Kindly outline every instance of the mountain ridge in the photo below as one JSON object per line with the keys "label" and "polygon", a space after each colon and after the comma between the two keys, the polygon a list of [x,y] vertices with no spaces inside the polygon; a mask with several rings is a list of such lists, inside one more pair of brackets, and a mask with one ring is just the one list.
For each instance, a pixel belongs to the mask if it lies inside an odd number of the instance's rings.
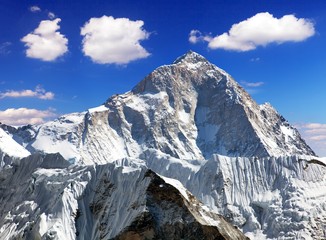
{"label": "mountain ridge", "polygon": [[[202,56],[190,50],[171,64],[157,68],[140,82],[128,93],[111,96],[102,107],[91,109],[86,113],[77,113],[67,117],[67,124],[73,128],[72,123],[78,118],[78,128],[83,128],[82,133],[77,134],[80,144],[76,144],[72,147],[71,152],[83,152],[83,146],[81,142],[87,139],[87,123],[92,123],[92,119],[98,118],[112,129],[106,129],[107,134],[119,142],[111,143],[116,146],[124,142],[120,157],[126,156],[135,157],[142,151],[149,148],[155,148],[159,150],[181,158],[198,159],[208,158],[214,154],[249,157],[275,156],[299,154],[304,155],[316,155],[301,137],[297,130],[293,127],[269,105],[258,105],[241,86],[237,84],[229,74],[209,62]],[[29,150],[46,150],[39,146],[37,133],[34,139],[28,141],[22,140],[23,145],[29,146]],[[42,131],[42,126],[52,125],[49,122],[39,126]],[[104,119],[103,113],[108,115],[108,120]],[[157,138],[166,139],[158,142]],[[83,122],[80,118],[85,114]],[[50,132],[50,127],[45,131]],[[66,121],[61,116],[62,121]],[[53,124],[58,128],[57,124]]]}
{"label": "mountain ridge", "polygon": [[[197,53],[190,51],[169,65],[159,67],[149,74],[129,92],[110,97],[104,104],[80,113],[67,114],[47,123],[16,128],[1,125],[6,135],[32,154],[27,159],[37,158],[37,154],[56,161],[59,166],[46,164],[43,170],[28,173],[32,183],[35,176],[39,176],[37,184],[43,185],[45,180],[57,191],[56,183],[66,179],[79,182],[78,189],[69,187],[65,188],[66,197],[70,199],[67,206],[75,206],[69,209],[63,208],[68,214],[63,217],[64,221],[69,221],[71,228],[64,229],[74,238],[75,228],[86,238],[100,234],[105,234],[109,231],[97,232],[92,227],[103,228],[99,219],[88,222],[77,214],[75,197],[82,193],[93,195],[92,189],[101,184],[102,178],[97,177],[102,171],[127,173],[121,175],[121,181],[130,181],[127,174],[144,169],[150,169],[160,176],[181,181],[175,186],[181,194],[184,190],[182,183],[203,204],[199,209],[208,209],[207,213],[221,214],[230,222],[238,227],[253,239],[273,239],[277,238],[292,239],[303,237],[310,239],[323,236],[322,227],[326,222],[326,218],[316,216],[326,216],[326,191],[325,167],[323,159],[319,159],[301,137],[298,131],[293,127],[269,104],[258,105],[250,96],[230,75],[213,64]],[[113,213],[105,211],[107,221],[114,222],[127,217],[121,205],[113,203],[112,195],[96,197],[95,202],[115,204],[111,211],[123,211],[116,220]],[[19,168],[20,159],[13,161],[4,161],[4,166],[0,173],[0,180],[9,176],[12,171]],[[39,220],[49,228],[33,229],[39,234],[51,234],[53,222],[48,215]],[[92,216],[86,205],[94,203],[92,199],[86,198],[83,213]],[[125,236],[134,235],[133,225],[125,232],[118,232]],[[5,184],[0,189],[0,197],[5,191],[7,198],[10,194]],[[9,215],[3,210],[0,219],[6,219]],[[78,221],[71,219],[71,214],[81,217]],[[15,177],[15,188],[20,185],[19,178]],[[22,215],[18,208],[16,212],[18,220]],[[133,206],[131,197],[125,204]],[[75,171],[72,176],[65,174],[71,170]],[[146,189],[134,184],[134,189]],[[93,168],[100,169],[100,173],[94,173]],[[143,221],[135,221],[136,226],[141,225]],[[87,184],[91,186],[90,190],[84,190]],[[142,219],[147,219],[146,215],[138,215]],[[60,153],[60,157],[52,157],[56,153]],[[17,195],[23,191],[17,187]],[[152,230],[140,233],[147,235]],[[28,203],[16,202],[22,206]],[[6,225],[1,226],[7,233]],[[156,212],[162,208],[154,208]],[[312,234],[313,229],[319,230]],[[22,161],[26,164],[26,157]],[[61,166],[63,170],[56,170]],[[40,204],[49,204],[41,201]]]}

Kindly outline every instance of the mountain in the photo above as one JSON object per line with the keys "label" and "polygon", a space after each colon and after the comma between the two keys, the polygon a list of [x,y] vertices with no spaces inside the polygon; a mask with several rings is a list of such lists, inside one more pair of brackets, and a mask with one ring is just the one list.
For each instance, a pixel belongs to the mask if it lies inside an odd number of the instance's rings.
{"label": "mountain", "polygon": [[[150,127],[162,129],[165,125],[169,127],[170,136],[161,135],[173,146],[162,146],[161,150],[174,156],[184,158],[184,150],[193,152],[191,158],[197,159],[201,157],[209,158],[213,154],[248,157],[255,156],[261,157],[300,154],[314,155],[313,152],[301,138],[298,132],[280,115],[274,110],[270,104],[258,105],[233,79],[229,74],[210,63],[203,56],[191,51],[178,59],[171,65],[158,68],[135,87],[131,92],[137,96],[143,96],[147,94],[165,94],[165,102],[161,108],[155,110],[155,114],[164,116],[164,122],[157,119],[161,126],[157,126],[156,120]],[[178,139],[184,143],[184,148],[179,150],[179,144],[173,140]],[[152,138],[158,134],[154,133],[148,138]],[[111,100],[106,104],[110,106]]]}
{"label": "mountain", "polygon": [[224,218],[211,212],[204,206],[176,180],[162,177],[150,170],[142,163],[134,159],[123,159],[118,163],[109,163],[104,165],[84,166],[72,165],[58,154],[49,154],[45,155],[35,154],[21,160],[20,163],[0,172],[1,205],[0,230],[0,239],[142,239],[247,239],[242,233],[224,220]]}
{"label": "mountain", "polygon": [[[162,235],[170,233],[173,240],[192,235],[196,239],[208,239],[206,234],[227,239],[244,239],[239,231],[227,223],[220,215],[254,239],[315,239],[324,237],[323,229],[326,224],[326,198],[325,161],[317,157],[301,137],[298,131],[292,126],[269,104],[258,105],[230,75],[195,52],[190,51],[171,64],[159,67],[147,76],[129,92],[111,97],[102,105],[84,112],[64,115],[53,121],[38,125],[31,125],[17,128],[1,125],[4,134],[20,147],[33,154],[19,161],[5,161],[3,169],[0,173],[0,197],[5,204],[0,213],[0,232],[8,236],[44,236],[55,232],[70,239],[96,239],[103,235],[108,239],[148,238],[164,239]],[[39,184],[39,191],[27,199],[25,194],[35,188],[35,183]],[[41,159],[46,159],[44,168],[36,164],[43,164]],[[0,142],[1,151],[7,147]],[[15,216],[11,210],[15,204]],[[31,225],[30,232],[23,233]],[[184,217],[176,223],[178,216]],[[168,188],[164,188],[165,184],[170,184]]]}
{"label": "mountain", "polygon": [[[31,152],[40,151],[51,153],[59,152],[67,159],[88,164],[97,163],[104,163],[125,157],[133,157],[137,158],[146,150],[153,149],[177,158],[197,160],[209,159],[214,153],[232,157],[246,157],[289,156],[297,154],[304,155],[316,155],[300,136],[297,130],[293,127],[269,104],[258,105],[233,79],[230,75],[209,62],[202,56],[194,52],[190,51],[172,64],[157,68],[129,92],[109,98],[104,105],[84,112],[65,115],[54,121],[37,126],[32,126],[12,132],[13,138]],[[104,151],[105,155],[99,154],[99,150]]]}

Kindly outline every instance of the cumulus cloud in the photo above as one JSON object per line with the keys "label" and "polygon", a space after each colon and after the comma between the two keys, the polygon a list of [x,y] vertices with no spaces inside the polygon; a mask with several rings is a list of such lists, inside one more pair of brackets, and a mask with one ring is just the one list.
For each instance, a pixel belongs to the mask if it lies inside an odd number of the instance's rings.
{"label": "cumulus cloud", "polygon": [[318,154],[321,156],[326,157],[326,124],[318,123],[306,123],[304,124],[300,124],[296,125],[297,129],[299,130],[303,137],[307,142],[316,152]]}
{"label": "cumulus cloud", "polygon": [[81,35],[83,36],[82,49],[84,54],[92,59],[95,63],[104,64],[126,64],[131,61],[147,57],[150,55],[145,48],[141,46],[140,41],[144,40],[149,38],[149,34],[143,28],[144,22],[140,20],[134,21],[127,18],[114,18],[111,16],[103,16],[99,18],[91,18],[81,29]]}
{"label": "cumulus cloud", "polygon": [[59,22],[62,20],[59,18],[52,20],[46,20],[42,21],[36,29],[32,32],[22,38],[21,41],[24,42],[26,47],[27,47],[26,54],[27,57],[39,59],[45,61],[53,61],[68,51],[67,45],[68,43],[68,39],[58,31],[56,31],[60,29]]}
{"label": "cumulus cloud", "polygon": [[9,108],[4,111],[0,111],[0,116],[1,122],[10,125],[18,126],[22,125],[33,124],[39,124],[44,122],[56,116],[55,111],[54,109],[42,110],[23,108],[19,108],[17,109],[13,108]]}
{"label": "cumulus cloud", "polygon": [[32,6],[28,9],[32,12],[35,13],[36,12],[40,12],[41,10],[41,8],[35,5],[33,6]]}
{"label": "cumulus cloud", "polygon": [[191,30],[190,34],[189,35],[189,40],[188,38],[189,42],[190,42],[194,44],[195,44],[200,41],[203,41],[202,37],[203,39],[203,37],[202,33],[198,30]]}
{"label": "cumulus cloud", "polygon": [[46,100],[50,100],[54,98],[55,94],[51,92],[48,92],[43,88],[39,85],[37,86],[36,86],[35,90],[31,90],[27,89],[28,90],[23,90],[19,91],[9,90],[5,92],[0,92],[0,99],[7,98],[14,98],[29,97],[41,99]]}
{"label": "cumulus cloud", "polygon": [[201,34],[198,30],[192,30],[190,33],[189,42],[196,43],[200,41],[204,41],[208,42],[208,47],[211,49],[217,49],[219,48],[227,50],[244,51],[254,50],[259,46],[265,46],[272,43],[280,44],[286,42],[298,42],[303,41],[315,34],[314,23],[308,19],[302,18],[297,18],[293,15],[286,15],[280,18],[275,18],[271,13],[266,12],[256,14],[256,15],[241,22],[234,24],[228,32],[213,37]]}
{"label": "cumulus cloud", "polygon": [[199,42],[206,41],[206,42],[210,42],[212,39],[213,38],[209,35],[204,35],[198,30],[191,30],[189,34],[189,38],[188,39],[190,43],[195,44]]}

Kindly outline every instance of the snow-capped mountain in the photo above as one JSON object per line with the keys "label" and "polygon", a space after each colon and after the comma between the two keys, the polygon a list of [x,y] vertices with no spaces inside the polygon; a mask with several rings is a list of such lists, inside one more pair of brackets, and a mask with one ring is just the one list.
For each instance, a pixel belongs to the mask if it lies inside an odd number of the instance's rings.
{"label": "snow-capped mountain", "polygon": [[[193,52],[188,52],[187,54],[179,58],[171,65],[160,67],[148,76],[133,89],[132,93],[137,96],[142,96],[148,94],[165,94],[165,103],[163,109],[154,110],[156,115],[164,116],[164,123],[160,119],[149,127],[161,129],[167,126],[170,127],[167,135],[163,132],[157,137],[164,137],[170,145],[162,146],[161,150],[167,153],[171,152],[174,156],[183,158],[186,152],[193,151],[191,159],[197,159],[203,156],[208,159],[212,154],[220,154],[230,156],[255,156],[259,157],[301,154],[313,154],[312,150],[304,142],[297,131],[280,115],[268,103],[260,106],[235,82],[229,74],[210,63],[202,56]],[[149,138],[153,138],[158,133],[154,132]],[[180,140],[182,147],[175,139]],[[107,103],[110,107],[111,100]]]}
{"label": "snow-capped mountain", "polygon": [[[135,234],[135,226],[144,226],[140,238],[158,236],[169,229],[168,222],[176,228],[179,215],[185,216],[179,221],[182,226],[197,226],[198,232],[203,234],[217,230],[225,239],[243,239],[242,235],[227,224],[218,214],[222,215],[252,238],[315,239],[325,237],[326,215],[326,194],[325,165],[322,159],[318,159],[296,130],[269,104],[258,105],[230,75],[191,50],[171,64],[159,67],[146,77],[129,92],[111,97],[102,105],[84,112],[69,114],[47,123],[16,128],[3,125],[1,134],[12,141],[10,145],[26,151],[21,157],[31,156],[19,161],[2,161],[0,198],[5,204],[0,213],[0,235],[7,236],[46,236],[56,233],[59,239],[64,235],[72,239],[98,239],[102,235],[106,239],[127,239]],[[160,186],[169,183],[167,191],[179,195],[165,205],[160,205],[158,201],[167,200]],[[6,152],[6,145],[0,140],[0,152]],[[189,235],[170,235],[174,240]],[[123,192],[133,192],[132,196],[123,197]],[[210,239],[201,235],[194,239]],[[182,234],[192,234],[191,228]],[[15,186],[11,191],[6,188],[11,185]],[[23,193],[31,194],[29,199]],[[52,194],[59,197],[46,197]],[[206,226],[215,226],[213,230]],[[232,235],[223,235],[223,231]]]}
{"label": "snow-capped mountain", "polygon": [[298,131],[294,128],[269,104],[259,105],[234,81],[230,75],[209,62],[199,54],[190,51],[172,64],[157,68],[129,92],[109,98],[104,105],[84,112],[65,115],[54,121],[12,132],[14,139],[26,147],[31,152],[40,151],[51,153],[59,152],[67,159],[74,161],[81,161],[87,164],[108,162],[125,157],[139,157],[145,150],[153,149],[177,158],[197,160],[209,159],[213,154],[246,157],[289,156],[294,154],[309,155],[315,154],[299,135]]}
{"label": "snow-capped mountain", "polygon": [[176,180],[160,176],[148,169],[143,163],[136,159],[123,159],[116,163],[110,163],[103,165],[84,166],[72,165],[58,154],[49,154],[44,156],[35,154],[23,159],[17,164],[0,172],[1,205],[0,214],[0,239],[88,239],[215,239],[247,239],[240,231],[225,221],[223,217],[211,212],[201,203]]}

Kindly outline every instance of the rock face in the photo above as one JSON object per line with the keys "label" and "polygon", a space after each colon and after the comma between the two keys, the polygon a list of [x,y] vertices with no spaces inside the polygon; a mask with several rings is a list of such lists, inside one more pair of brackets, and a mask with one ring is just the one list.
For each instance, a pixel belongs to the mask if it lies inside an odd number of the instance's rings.
{"label": "rock face", "polygon": [[146,191],[146,205],[149,211],[144,213],[136,218],[116,239],[203,239],[247,239],[239,230],[228,223],[220,216],[210,212],[193,196],[188,192],[183,192],[187,195],[183,196],[173,185],[167,183],[153,171],[149,170],[145,173],[145,177],[150,178],[150,183]]}
{"label": "rock face", "polygon": [[[146,149],[154,149],[174,157],[184,159],[208,159],[214,154],[218,154],[232,157],[236,156],[245,157],[289,156],[297,154],[304,155],[316,155],[300,136],[297,130],[290,125],[270,104],[259,105],[234,81],[230,75],[209,62],[202,56],[194,52],[189,52],[183,56],[177,59],[173,64],[160,67],[155,70],[129,92],[109,98],[104,105],[82,113],[76,113],[63,116],[56,120],[39,126],[16,130],[12,137],[32,152],[39,151],[50,153],[60,152],[66,159],[87,164],[98,163],[104,163],[128,156],[138,158]],[[107,154],[98,154],[103,151]]]}
{"label": "rock face", "polygon": [[[150,127],[159,129],[168,128],[168,133],[173,134],[170,139],[189,139],[186,146],[190,149],[199,148],[200,152],[207,158],[214,154],[220,154],[230,156],[241,156],[245,157],[256,156],[260,157],[299,154],[313,155],[312,151],[300,137],[297,131],[292,127],[268,104],[260,106],[256,104],[250,96],[233,80],[231,76],[208,61],[197,53],[190,52],[175,61],[174,64],[158,68],[135,87],[131,93],[138,95],[166,93],[166,109],[171,109],[169,117],[164,116],[164,121],[159,121],[160,125],[154,123]],[[156,115],[162,115],[165,111],[155,109]],[[155,137],[158,133],[154,131],[149,138]],[[179,149],[176,142],[171,149]],[[191,146],[191,140],[196,142],[195,146]],[[189,129],[194,129],[194,132],[189,132]],[[163,131],[162,136],[167,138]],[[178,157],[178,152],[173,154]],[[169,145],[164,147],[169,149]],[[194,151],[194,156],[198,157]]]}
{"label": "rock face", "polygon": [[[1,125],[1,134],[27,154],[14,159],[2,160],[0,174],[0,200],[4,203],[0,213],[0,236],[28,239],[50,238],[69,239],[184,239],[244,239],[243,235],[224,219],[235,225],[252,239],[322,239],[326,237],[323,230],[326,225],[326,197],[325,160],[317,157],[295,129],[269,104],[258,105],[235,81],[231,76],[195,52],[189,52],[171,64],[157,68],[129,92],[111,97],[102,105],[84,112],[65,115],[51,122],[17,128]],[[8,152],[8,147],[0,139],[0,152]]]}

